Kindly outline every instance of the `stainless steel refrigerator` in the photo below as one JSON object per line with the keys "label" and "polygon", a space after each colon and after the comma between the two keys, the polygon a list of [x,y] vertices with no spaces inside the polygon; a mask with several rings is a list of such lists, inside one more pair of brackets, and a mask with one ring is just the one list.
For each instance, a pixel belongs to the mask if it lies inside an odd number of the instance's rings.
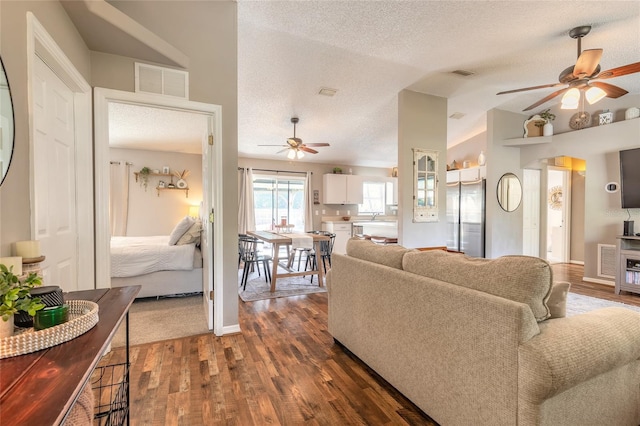
{"label": "stainless steel refrigerator", "polygon": [[473,181],[465,182],[466,181],[451,182],[447,183],[446,211],[447,225],[447,248],[451,250],[460,251],[471,257],[485,257],[485,178]]}

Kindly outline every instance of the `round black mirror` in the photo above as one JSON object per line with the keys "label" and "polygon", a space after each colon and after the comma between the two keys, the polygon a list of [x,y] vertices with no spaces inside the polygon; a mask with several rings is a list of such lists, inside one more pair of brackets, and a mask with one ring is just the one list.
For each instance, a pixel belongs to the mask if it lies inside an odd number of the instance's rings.
{"label": "round black mirror", "polygon": [[13,108],[10,90],[2,59],[0,57],[0,185],[1,185],[8,171],[12,156],[14,144],[15,125]]}
{"label": "round black mirror", "polygon": [[497,198],[501,208],[508,212],[513,212],[518,208],[522,200],[522,187],[519,179],[514,173],[505,173],[500,179],[497,186]]}

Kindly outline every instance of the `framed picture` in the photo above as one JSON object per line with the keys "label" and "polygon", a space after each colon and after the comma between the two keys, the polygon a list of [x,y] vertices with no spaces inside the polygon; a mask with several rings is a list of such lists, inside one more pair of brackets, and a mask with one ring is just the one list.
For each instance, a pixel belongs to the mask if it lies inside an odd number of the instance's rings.
{"label": "framed picture", "polygon": [[165,174],[170,174],[170,170],[169,166],[164,166],[162,169],[162,173]]}
{"label": "framed picture", "polygon": [[165,184],[166,185],[164,181],[159,181],[158,186],[158,188],[165,188]]}

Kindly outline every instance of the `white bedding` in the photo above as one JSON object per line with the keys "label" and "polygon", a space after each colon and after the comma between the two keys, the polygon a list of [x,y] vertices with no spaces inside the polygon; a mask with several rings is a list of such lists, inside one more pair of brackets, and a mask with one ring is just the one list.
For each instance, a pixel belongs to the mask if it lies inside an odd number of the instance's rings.
{"label": "white bedding", "polygon": [[176,245],[168,246],[169,236],[153,236],[149,237],[111,237],[111,277],[130,277],[159,271],[174,270],[192,270],[194,265],[195,244]]}

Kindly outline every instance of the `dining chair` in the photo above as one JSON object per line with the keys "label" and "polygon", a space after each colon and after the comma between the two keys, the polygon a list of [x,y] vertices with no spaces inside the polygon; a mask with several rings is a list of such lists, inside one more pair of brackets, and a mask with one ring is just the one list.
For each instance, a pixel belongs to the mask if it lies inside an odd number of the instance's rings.
{"label": "dining chair", "polygon": [[244,264],[242,276],[240,283],[243,287],[243,291],[246,290],[246,286],[250,268],[255,265],[260,277],[260,263],[263,267],[265,272],[265,282],[271,282],[271,275],[269,267],[269,262],[272,261],[272,256],[261,253],[258,249],[258,243],[260,242],[257,238],[249,236],[239,236],[238,241],[239,255],[240,259]]}
{"label": "dining chair", "polygon": [[[320,241],[320,255],[322,262],[325,275],[327,271],[327,261],[331,268],[331,256],[336,236],[337,234],[326,231],[309,231],[312,233],[320,235],[324,235],[329,237],[329,241]],[[307,253],[307,257],[305,265],[305,271],[310,265],[312,270],[318,269],[317,256],[315,250],[311,250]],[[313,275],[311,275],[311,282],[313,282]]]}

